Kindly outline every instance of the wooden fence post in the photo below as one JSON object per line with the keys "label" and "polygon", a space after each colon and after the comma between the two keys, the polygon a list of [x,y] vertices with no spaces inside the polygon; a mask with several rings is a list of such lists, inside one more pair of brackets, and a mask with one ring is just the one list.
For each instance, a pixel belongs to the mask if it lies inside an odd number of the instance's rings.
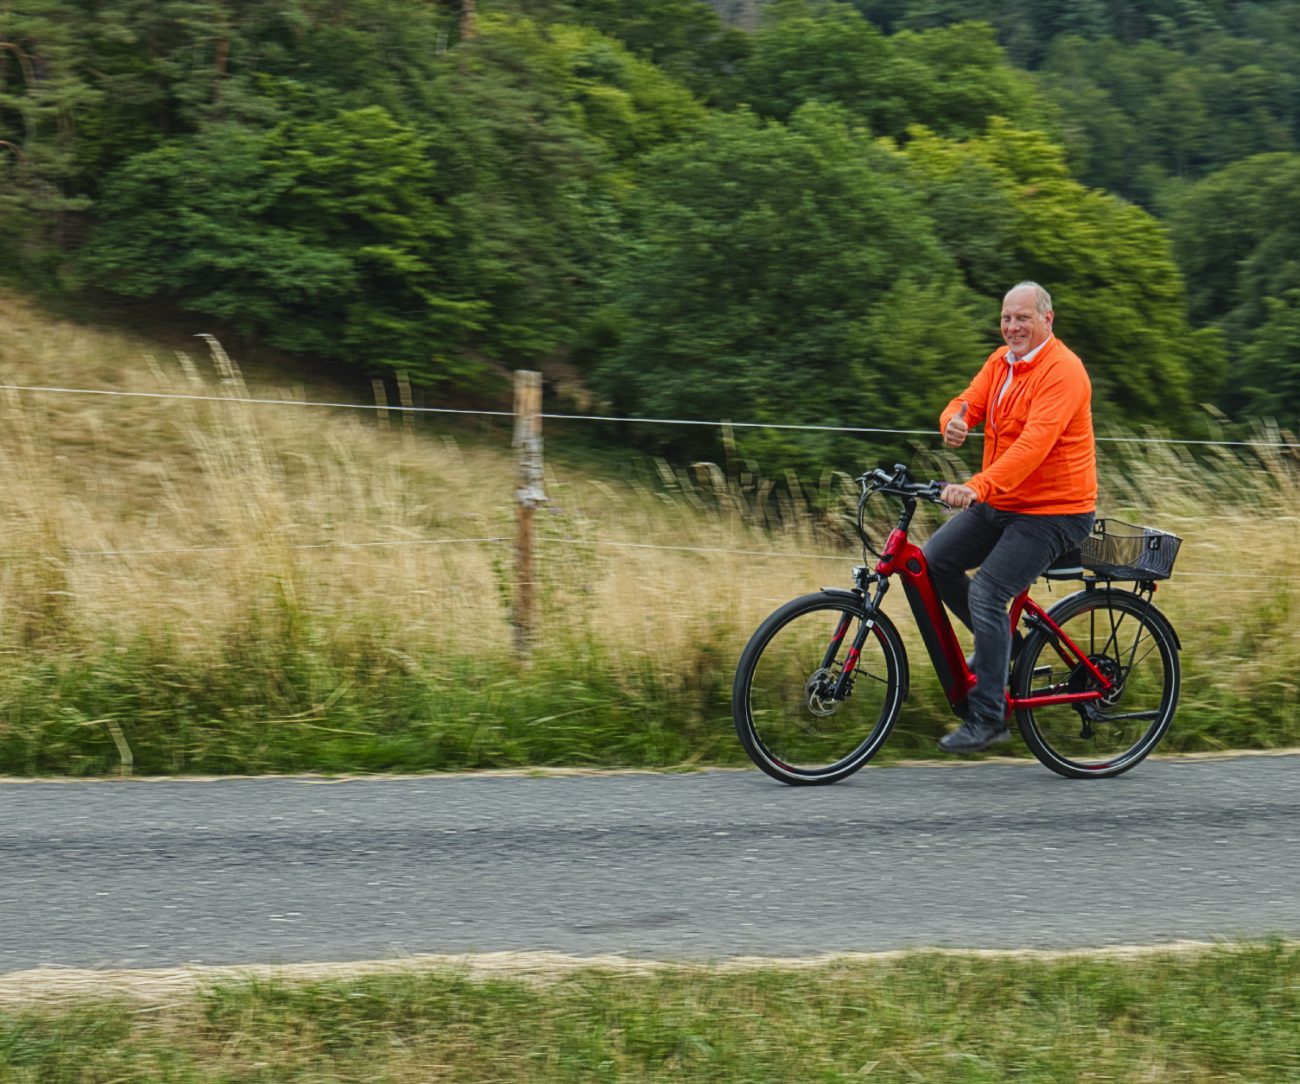
{"label": "wooden fence post", "polygon": [[513,445],[518,455],[518,486],[516,492],[516,509],[517,527],[515,549],[516,581],[512,619],[516,651],[526,656],[530,651],[535,637],[536,617],[536,582],[534,570],[534,514],[538,505],[546,500],[543,490],[543,458],[541,428],[541,375],[538,371],[520,371],[515,372],[514,423]]}

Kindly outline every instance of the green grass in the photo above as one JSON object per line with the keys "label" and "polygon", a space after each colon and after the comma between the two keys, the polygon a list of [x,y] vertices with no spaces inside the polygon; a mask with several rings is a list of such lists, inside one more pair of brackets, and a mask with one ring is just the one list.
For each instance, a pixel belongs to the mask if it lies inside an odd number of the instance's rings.
{"label": "green grass", "polygon": [[[105,637],[70,650],[54,648],[11,654],[0,671],[0,773],[26,776],[201,773],[442,771],[541,766],[668,767],[745,764],[732,730],[729,687],[735,659],[748,631],[733,624],[693,640],[675,658],[633,657],[591,638],[558,638],[540,647],[526,667],[502,645],[486,645],[476,657],[455,649],[396,650],[381,628],[362,636],[359,620],[345,626],[304,618],[290,631],[224,640],[202,654],[187,650],[176,630],[141,631],[129,640]],[[1238,686],[1198,642],[1184,640],[1184,696],[1163,752],[1282,747],[1300,744],[1296,683],[1279,677]],[[880,759],[927,755],[952,719],[919,645],[913,645],[912,693]]]}
{"label": "green grass", "polygon": [[445,655],[402,662],[382,653],[365,660],[304,651],[286,643],[272,666],[264,656],[251,663],[234,657],[204,666],[189,665],[166,638],[149,639],[100,656],[44,659],[0,675],[5,724],[0,730],[0,770],[19,775],[103,775],[121,771],[126,748],[135,774],[418,771],[560,765],[668,767],[692,762],[737,763],[740,752],[729,732],[729,706],[720,688],[658,685],[651,675],[637,688],[596,657],[539,658],[529,669],[520,668],[500,651],[475,659]]}
{"label": "green grass", "polygon": [[696,966],[629,976],[587,969],[545,981],[495,978],[481,981],[447,971],[313,982],[261,981],[223,985],[158,1007],[125,1000],[0,1008],[0,1079],[15,1082],[303,1082],[532,1081],[792,1081],[1147,1082],[1292,1082],[1300,1076],[1300,947],[1276,943],[1129,958],[1078,957],[1050,960],[916,953],[889,960],[741,971]]}

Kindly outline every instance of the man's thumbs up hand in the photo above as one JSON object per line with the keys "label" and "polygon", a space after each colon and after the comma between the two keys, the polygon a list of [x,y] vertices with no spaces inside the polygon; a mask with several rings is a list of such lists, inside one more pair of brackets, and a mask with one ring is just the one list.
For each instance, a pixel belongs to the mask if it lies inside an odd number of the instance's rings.
{"label": "man's thumbs up hand", "polygon": [[965,441],[969,433],[969,427],[965,419],[968,407],[967,401],[963,400],[958,411],[948,422],[943,435],[945,445],[955,448],[961,446]]}

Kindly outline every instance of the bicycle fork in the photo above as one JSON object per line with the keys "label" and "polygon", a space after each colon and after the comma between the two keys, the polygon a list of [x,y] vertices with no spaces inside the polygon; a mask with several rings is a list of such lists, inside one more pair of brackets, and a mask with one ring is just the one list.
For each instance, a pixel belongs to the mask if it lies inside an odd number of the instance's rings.
{"label": "bicycle fork", "polygon": [[[852,694],[853,676],[867,638],[875,626],[874,616],[887,587],[887,581],[882,578],[877,580],[874,597],[867,598],[868,575],[864,565],[854,569],[855,581],[863,598],[862,619],[829,697],[833,702],[840,702]],[[821,672],[828,674],[855,614],[846,612],[840,620],[822,661]]]}

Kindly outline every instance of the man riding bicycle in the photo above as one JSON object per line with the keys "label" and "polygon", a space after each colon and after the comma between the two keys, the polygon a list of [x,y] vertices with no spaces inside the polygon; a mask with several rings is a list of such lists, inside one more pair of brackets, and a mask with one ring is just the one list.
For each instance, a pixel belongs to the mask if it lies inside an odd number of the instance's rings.
{"label": "man riding bicycle", "polygon": [[1089,534],[1094,522],[1097,486],[1090,380],[1080,359],[1052,334],[1054,314],[1049,293],[1035,282],[1020,282],[1004,296],[1000,327],[1006,345],[991,354],[964,392],[948,404],[939,421],[945,444],[953,449],[964,444],[972,427],[985,424],[982,470],[964,483],[944,486],[942,501],[963,511],[940,527],[923,548],[937,592],[955,616],[975,634],[972,670],[977,681],[968,698],[967,717],[960,727],[940,740],[939,748],[950,753],[973,753],[1009,739],[1004,691],[1013,648],[1007,609],[1012,599],[1042,574],[1059,554],[1075,547]]}

